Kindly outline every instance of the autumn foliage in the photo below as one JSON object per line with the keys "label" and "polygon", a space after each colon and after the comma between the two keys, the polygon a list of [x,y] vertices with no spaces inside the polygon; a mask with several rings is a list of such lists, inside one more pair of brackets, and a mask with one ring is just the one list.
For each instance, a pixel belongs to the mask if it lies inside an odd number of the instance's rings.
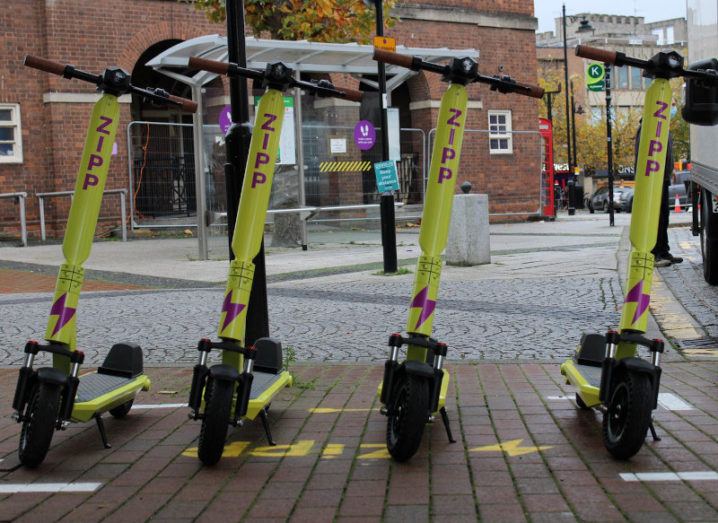
{"label": "autumn foliage", "polygon": [[[373,7],[367,7],[362,0],[314,0],[310,2],[303,0],[244,0],[246,21],[255,36],[283,40],[305,40],[323,42],[354,42],[367,43],[375,28],[375,15]],[[204,11],[210,20],[220,22],[226,19],[226,0],[186,0],[194,5],[196,9]],[[391,7],[395,4],[395,0],[385,0],[384,5],[384,12],[388,14]],[[385,15],[386,26],[393,26],[393,20]]]}

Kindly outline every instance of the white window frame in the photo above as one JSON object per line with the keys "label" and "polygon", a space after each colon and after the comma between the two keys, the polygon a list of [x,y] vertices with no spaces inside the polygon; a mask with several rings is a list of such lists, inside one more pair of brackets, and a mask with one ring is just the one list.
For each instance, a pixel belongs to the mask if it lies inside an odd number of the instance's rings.
{"label": "white window frame", "polygon": [[[0,155],[0,163],[7,164],[12,164],[23,163],[22,131],[21,124],[20,105],[11,103],[0,103],[0,110],[5,110],[10,109],[11,113],[11,119],[9,122],[5,121],[0,121],[0,127],[7,127],[12,128],[16,131],[13,133],[14,139],[11,143],[14,145],[14,154],[9,156]],[[8,143],[7,141],[3,141],[3,143]]]}
{"label": "white window frame", "polygon": [[[490,154],[513,154],[512,125],[512,110],[489,110],[488,113],[489,137],[489,150]],[[507,140],[507,149],[496,149],[491,147],[491,139],[503,139]],[[495,126],[500,125],[504,126],[503,132],[492,130],[492,125]],[[498,123],[498,117],[505,117],[505,123]],[[497,116],[497,123],[492,124],[491,120],[492,116]]]}

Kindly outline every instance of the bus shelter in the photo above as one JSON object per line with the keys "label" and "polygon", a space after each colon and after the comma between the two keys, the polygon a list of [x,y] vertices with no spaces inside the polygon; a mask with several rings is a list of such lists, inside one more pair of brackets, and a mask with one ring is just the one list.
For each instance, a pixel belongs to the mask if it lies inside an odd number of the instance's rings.
{"label": "bus shelter", "polygon": [[[227,37],[218,35],[207,35],[182,42],[157,55],[146,64],[150,67],[190,87],[193,99],[199,106],[193,117],[195,189],[199,259],[208,259],[208,227],[206,218],[207,209],[205,151],[206,142],[203,138],[204,109],[203,88],[218,76],[208,71],[186,72],[188,60],[191,56],[226,62],[228,56]],[[294,70],[298,80],[302,74],[317,73],[354,75],[370,87],[376,88],[376,82],[363,76],[377,75],[377,65],[372,56],[374,47],[369,45],[325,43],[302,41],[283,41],[246,37],[247,68],[264,69],[268,63],[281,61]],[[295,158],[299,179],[299,207],[295,209],[284,209],[280,211],[304,213],[317,211],[306,206],[304,191],[304,169],[301,104],[302,96],[301,89],[294,89],[294,126]],[[441,62],[452,58],[471,57],[478,60],[479,51],[472,49],[453,50],[446,48],[416,48],[397,46],[398,53],[416,56],[431,62]],[[391,92],[417,72],[387,64],[387,93],[390,100]],[[306,222],[302,220],[302,235],[306,239]]]}

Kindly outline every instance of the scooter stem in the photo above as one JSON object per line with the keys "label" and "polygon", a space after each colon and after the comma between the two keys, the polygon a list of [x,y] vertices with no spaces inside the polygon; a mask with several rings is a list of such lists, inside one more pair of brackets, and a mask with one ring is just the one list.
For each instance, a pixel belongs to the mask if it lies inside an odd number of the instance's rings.
{"label": "scooter stem", "polygon": [[[52,306],[45,335],[46,340],[69,345],[73,351],[76,347],[76,311],[84,275],[83,264],[89,256],[94,236],[119,121],[119,104],[116,96],[106,93],[95,103],[89,125],[88,132],[77,177],[62,249],[65,260],[59,270]],[[53,356],[56,368],[59,365],[70,367],[66,357]]]}
{"label": "scooter stem", "polygon": [[[630,239],[632,247],[629,257],[628,279],[620,326],[621,331],[628,330],[642,333],[646,331],[654,264],[654,256],[651,252],[656,243],[666,159],[667,154],[672,92],[668,80],[661,78],[655,78],[646,93],[636,171],[636,185],[630,229]],[[622,344],[618,347],[617,358],[632,354],[635,349],[633,344]]]}
{"label": "scooter stem", "polygon": [[[441,254],[447,243],[453,200],[466,120],[468,97],[465,86],[454,82],[443,95],[438,118],[439,123],[433,149],[419,241],[422,252],[418,262],[413,293],[406,330],[411,334],[431,335],[442,265]],[[407,353],[407,358],[412,359],[421,353],[421,361],[425,352],[423,348],[410,347]]]}
{"label": "scooter stem", "polygon": [[[284,103],[281,91],[269,88],[261,98],[257,108],[255,128],[252,135],[232,242],[232,248],[236,258],[230,263],[229,274],[218,332],[219,338],[233,340],[243,343],[246,330],[246,317],[254,273],[254,265],[252,261],[259,251],[264,232],[264,224],[268,207],[277,156],[284,113]],[[241,355],[230,351],[223,351],[223,363],[241,365]]]}

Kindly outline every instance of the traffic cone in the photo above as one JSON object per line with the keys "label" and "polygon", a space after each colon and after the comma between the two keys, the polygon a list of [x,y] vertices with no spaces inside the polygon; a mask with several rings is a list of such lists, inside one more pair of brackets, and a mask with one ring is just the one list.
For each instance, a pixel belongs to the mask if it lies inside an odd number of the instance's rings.
{"label": "traffic cone", "polygon": [[683,212],[682,211],[680,204],[679,196],[677,194],[675,197],[675,198],[674,212],[677,213]]}

